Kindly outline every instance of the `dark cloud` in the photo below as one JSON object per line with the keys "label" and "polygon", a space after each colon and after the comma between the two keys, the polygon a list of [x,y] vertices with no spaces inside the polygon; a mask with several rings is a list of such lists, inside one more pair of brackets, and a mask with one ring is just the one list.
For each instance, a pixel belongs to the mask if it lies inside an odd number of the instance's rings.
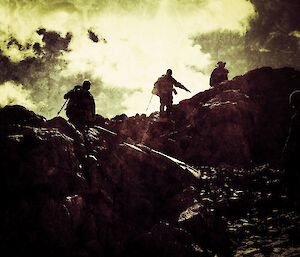
{"label": "dark cloud", "polygon": [[[67,66],[67,63],[60,57],[64,55],[64,53],[68,51],[68,47],[71,40],[71,35],[69,32],[65,37],[56,32],[43,29],[39,29],[37,33],[42,36],[43,45],[36,42],[31,46],[36,55],[37,56],[28,57],[18,62],[12,62],[8,57],[4,55],[3,51],[0,52],[0,69],[3,71],[0,75],[0,82],[11,81],[24,85],[25,88],[30,89],[34,103],[41,107],[40,111],[41,111],[43,115],[52,115],[56,111],[58,99],[64,94],[62,85],[63,81],[69,81],[72,79],[60,75],[60,72],[64,70]],[[9,47],[13,44],[20,46],[19,49],[22,52],[25,48],[15,38],[10,45],[6,45]]]}
{"label": "dark cloud", "polygon": [[[250,30],[247,34],[253,39],[257,39],[260,44],[268,46],[270,41],[278,36],[288,36],[291,31],[300,30],[300,2],[297,0],[269,0],[265,1],[257,0],[250,0],[255,6],[257,14],[257,17],[251,21],[250,26]],[[283,46],[278,40],[279,45]]]}
{"label": "dark cloud", "polygon": [[18,40],[13,37],[11,37],[7,44],[7,48],[9,48],[14,45],[18,47],[19,50],[23,50],[24,48],[18,41]]}
{"label": "dark cloud", "polygon": [[88,31],[88,35],[91,40],[96,43],[100,42],[99,41],[99,38],[93,31],[89,30]]}
{"label": "dark cloud", "polygon": [[[18,62],[12,62],[8,57],[3,54],[3,51],[0,52],[0,64],[1,70],[6,71],[1,73],[0,78],[0,82],[11,80],[15,81],[19,83],[28,84],[28,82],[32,82],[29,84],[35,84],[35,79],[41,75],[46,73],[47,74],[52,71],[53,65],[59,65],[62,69],[66,65],[63,61],[58,58],[53,58],[53,55],[57,57],[61,55],[68,50],[68,46],[72,37],[69,33],[64,37],[57,33],[52,31],[46,31],[45,29],[41,29],[36,32],[42,36],[42,40],[44,43],[44,45],[40,45],[39,43],[34,43],[31,48],[40,55],[25,58],[25,59]],[[7,47],[8,49],[13,44],[17,45],[19,50],[22,51],[29,48],[27,43],[25,47],[15,39],[13,37]]]}
{"label": "dark cloud", "polygon": [[52,54],[59,54],[61,50],[62,51],[68,51],[68,47],[70,43],[72,38],[72,34],[68,32],[65,37],[63,37],[58,33],[54,31],[45,31],[47,30],[42,28],[38,30],[37,29],[37,34],[41,35],[42,36],[42,40],[45,44],[44,47],[43,47],[46,52]]}
{"label": "dark cloud", "polygon": [[[257,17],[251,21],[249,30],[246,35],[246,42],[250,52],[254,53],[260,51],[261,58],[269,65],[274,67],[285,66],[291,66],[300,68],[299,56],[300,52],[300,38],[293,36],[293,31],[300,31],[300,2],[297,0],[287,0],[283,1],[277,0],[267,1],[251,0],[255,5],[257,13]],[[256,61],[255,58],[251,58],[251,66]]]}
{"label": "dark cloud", "polygon": [[199,35],[194,39],[196,43],[200,45],[202,51],[211,55],[212,63],[201,72],[208,74],[211,72],[218,61],[225,61],[227,64],[227,66],[230,70],[230,77],[240,74],[242,74],[249,70],[249,66],[247,63],[247,51],[245,47],[245,38],[238,33],[230,31],[215,31],[213,32]]}
{"label": "dark cloud", "polygon": [[[64,36],[54,31],[48,31],[42,28],[36,32],[42,36],[42,44],[34,42],[30,45],[36,56],[26,58],[18,62],[12,62],[0,48],[0,85],[7,81],[13,81],[18,84],[22,84],[26,89],[30,89],[33,101],[39,108],[39,113],[48,117],[52,117],[57,114],[58,110],[64,101],[63,96],[65,92],[72,89],[76,84],[80,84],[86,79],[90,80],[92,84],[91,91],[95,97],[100,99],[97,109],[99,113],[105,116],[113,116],[126,110],[126,107],[121,103],[126,99],[128,94],[134,93],[136,90],[108,87],[104,87],[101,79],[88,72],[77,74],[64,74],[68,64],[63,57],[69,51],[69,45],[72,39],[72,35],[68,33]],[[14,38],[11,38],[9,42],[6,46],[8,48],[16,45],[21,52],[28,48],[28,43],[24,46]]]}
{"label": "dark cloud", "polygon": [[4,55],[2,50],[0,48],[0,71],[1,69],[0,76],[0,84],[2,84],[4,82],[12,79],[11,77],[11,73],[13,69],[13,66],[11,62],[8,57]]}
{"label": "dark cloud", "polygon": [[88,30],[88,35],[89,39],[96,43],[101,42],[105,44],[107,43],[107,40],[103,37],[99,35],[98,35],[94,32],[92,30]]}
{"label": "dark cloud", "polygon": [[300,64],[299,60],[300,52],[300,39],[295,32],[300,30],[300,2],[297,0],[288,0],[284,1],[278,0],[270,0],[266,1],[256,0],[250,0],[255,6],[256,12],[256,16],[251,19],[249,28],[245,36],[231,31],[217,31],[198,35],[195,39],[195,43],[201,45],[203,52],[211,54],[213,63],[209,69],[211,70],[214,64],[219,60],[226,60],[232,76],[237,75],[258,67],[266,66],[270,66],[275,68],[288,66],[300,69]]}

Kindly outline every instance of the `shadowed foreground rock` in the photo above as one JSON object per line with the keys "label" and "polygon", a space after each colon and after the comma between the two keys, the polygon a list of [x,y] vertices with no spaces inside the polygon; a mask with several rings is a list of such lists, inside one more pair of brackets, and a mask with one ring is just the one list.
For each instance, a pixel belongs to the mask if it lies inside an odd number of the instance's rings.
{"label": "shadowed foreground rock", "polygon": [[[91,128],[83,133],[77,131],[63,119],[56,118],[37,127],[35,123],[23,125],[18,125],[13,122],[1,127],[1,148],[0,152],[1,160],[1,193],[2,211],[0,215],[2,223],[0,248],[2,252],[10,252],[12,256],[92,256],[97,255],[122,256],[131,249],[130,244],[143,234],[170,217],[168,206],[174,196],[179,195],[188,187],[198,185],[200,174],[198,170],[170,158],[143,146],[137,146],[126,143],[120,144],[97,128]],[[171,224],[171,229],[177,229],[178,223]],[[177,215],[185,206],[179,207]],[[20,108],[16,105],[12,110]],[[25,110],[24,117],[28,114]]]}
{"label": "shadowed foreground rock", "polygon": [[[275,70],[266,68],[252,72],[197,95],[176,106],[171,120],[159,120],[155,115],[130,117],[122,116],[109,120],[98,115],[96,125],[80,133],[63,118],[57,117],[48,121],[20,106],[10,106],[0,109],[0,189],[1,207],[0,252],[10,256],[81,257],[104,256],[294,256],[300,255],[299,224],[299,199],[290,200],[286,193],[282,170],[274,168],[280,147],[284,142],[284,135],[288,128],[286,123],[288,110],[284,105],[285,96],[299,78],[299,73],[291,69]],[[279,82],[286,81],[289,74],[291,78],[288,88],[280,88],[278,93],[272,91]],[[250,161],[254,164],[262,162],[271,164],[255,165],[251,168],[240,168],[248,165]],[[269,89],[272,96],[266,103],[265,94]],[[273,105],[276,111],[281,111],[278,117],[270,111]],[[201,164],[196,168],[186,163]],[[202,165],[215,163],[215,167]],[[118,135],[106,129],[113,129]]]}

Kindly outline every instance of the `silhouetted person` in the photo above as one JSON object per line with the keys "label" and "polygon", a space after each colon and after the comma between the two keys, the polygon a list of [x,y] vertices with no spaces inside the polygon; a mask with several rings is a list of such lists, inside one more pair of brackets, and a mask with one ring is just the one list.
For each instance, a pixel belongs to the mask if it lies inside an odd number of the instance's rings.
{"label": "silhouetted person", "polygon": [[293,197],[299,197],[300,189],[300,148],[300,90],[295,90],[297,91],[292,92],[289,99],[290,106],[292,110],[292,115],[290,125],[289,132],[284,149],[284,160],[285,176],[287,184],[288,193]]}
{"label": "silhouetted person", "polygon": [[227,81],[228,79],[228,75],[229,71],[225,68],[226,62],[219,61],[217,64],[217,66],[213,71],[211,74],[210,81],[210,86],[213,87],[218,84],[224,81]]}
{"label": "silhouetted person", "polygon": [[90,125],[94,121],[95,117],[95,102],[93,97],[91,93],[89,92],[91,84],[89,81],[85,80],[81,86],[77,85],[70,91],[64,95],[64,99],[69,99],[66,110],[66,114],[70,122],[80,129],[86,125]]}
{"label": "silhouetted person", "polygon": [[180,88],[185,90],[186,91],[190,92],[187,88],[180,83],[175,80],[172,76],[172,70],[168,69],[165,75],[162,75],[154,84],[154,89],[152,92],[160,97],[160,114],[162,115],[164,111],[164,110],[166,106],[166,113],[169,117],[171,110],[173,101],[173,97],[172,93],[178,94],[177,93],[177,92],[173,87],[173,85]]}

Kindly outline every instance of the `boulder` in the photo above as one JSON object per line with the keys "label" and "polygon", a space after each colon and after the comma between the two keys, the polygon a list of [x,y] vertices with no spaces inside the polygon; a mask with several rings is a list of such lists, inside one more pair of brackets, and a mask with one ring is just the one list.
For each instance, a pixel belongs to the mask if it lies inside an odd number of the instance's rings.
{"label": "boulder", "polygon": [[44,123],[46,119],[45,118],[41,116],[36,114],[32,111],[27,110],[25,107],[18,105],[8,105],[0,109],[0,123],[2,126],[13,125],[25,125],[36,126],[40,126]]}

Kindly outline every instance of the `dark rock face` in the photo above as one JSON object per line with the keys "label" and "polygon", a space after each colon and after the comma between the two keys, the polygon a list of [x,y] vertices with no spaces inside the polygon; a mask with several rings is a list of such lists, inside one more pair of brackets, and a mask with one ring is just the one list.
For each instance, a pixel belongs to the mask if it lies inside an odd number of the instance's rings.
{"label": "dark rock face", "polygon": [[[182,102],[175,107],[170,120],[158,119],[157,114],[129,117],[122,115],[110,120],[97,116],[97,124],[80,132],[71,124],[59,116],[49,121],[19,106],[9,106],[0,110],[0,191],[1,207],[0,252],[15,256],[60,256],[64,257],[123,256],[294,256],[300,255],[299,225],[299,199],[290,199],[286,194],[282,170],[265,165],[242,169],[250,163],[271,162],[279,156],[280,147],[284,142],[288,127],[288,109],[285,98],[299,83],[299,73],[291,69],[273,70],[269,68],[263,68],[234,79]],[[186,163],[199,164],[210,164],[216,166],[191,166]]]}
{"label": "dark rock face", "polygon": [[[160,222],[168,204],[168,200],[191,185],[197,185],[199,180],[199,172],[183,163],[171,159],[144,146],[137,146],[126,143],[119,144],[118,139],[104,133],[96,127],[88,129],[82,133],[77,130],[70,124],[60,117],[43,123],[41,127],[36,127],[13,123],[1,127],[0,169],[2,210],[0,216],[3,225],[0,234],[1,238],[0,249],[4,252],[9,252],[14,256],[93,256],[97,255],[122,256],[130,250],[130,242]],[[188,170],[182,169],[183,164]]]}
{"label": "dark rock face", "polygon": [[41,126],[45,120],[46,119],[41,116],[37,115],[33,112],[26,109],[25,107],[17,105],[13,105],[15,106],[4,106],[6,107],[0,109],[0,124],[3,125],[24,125],[37,126]]}

